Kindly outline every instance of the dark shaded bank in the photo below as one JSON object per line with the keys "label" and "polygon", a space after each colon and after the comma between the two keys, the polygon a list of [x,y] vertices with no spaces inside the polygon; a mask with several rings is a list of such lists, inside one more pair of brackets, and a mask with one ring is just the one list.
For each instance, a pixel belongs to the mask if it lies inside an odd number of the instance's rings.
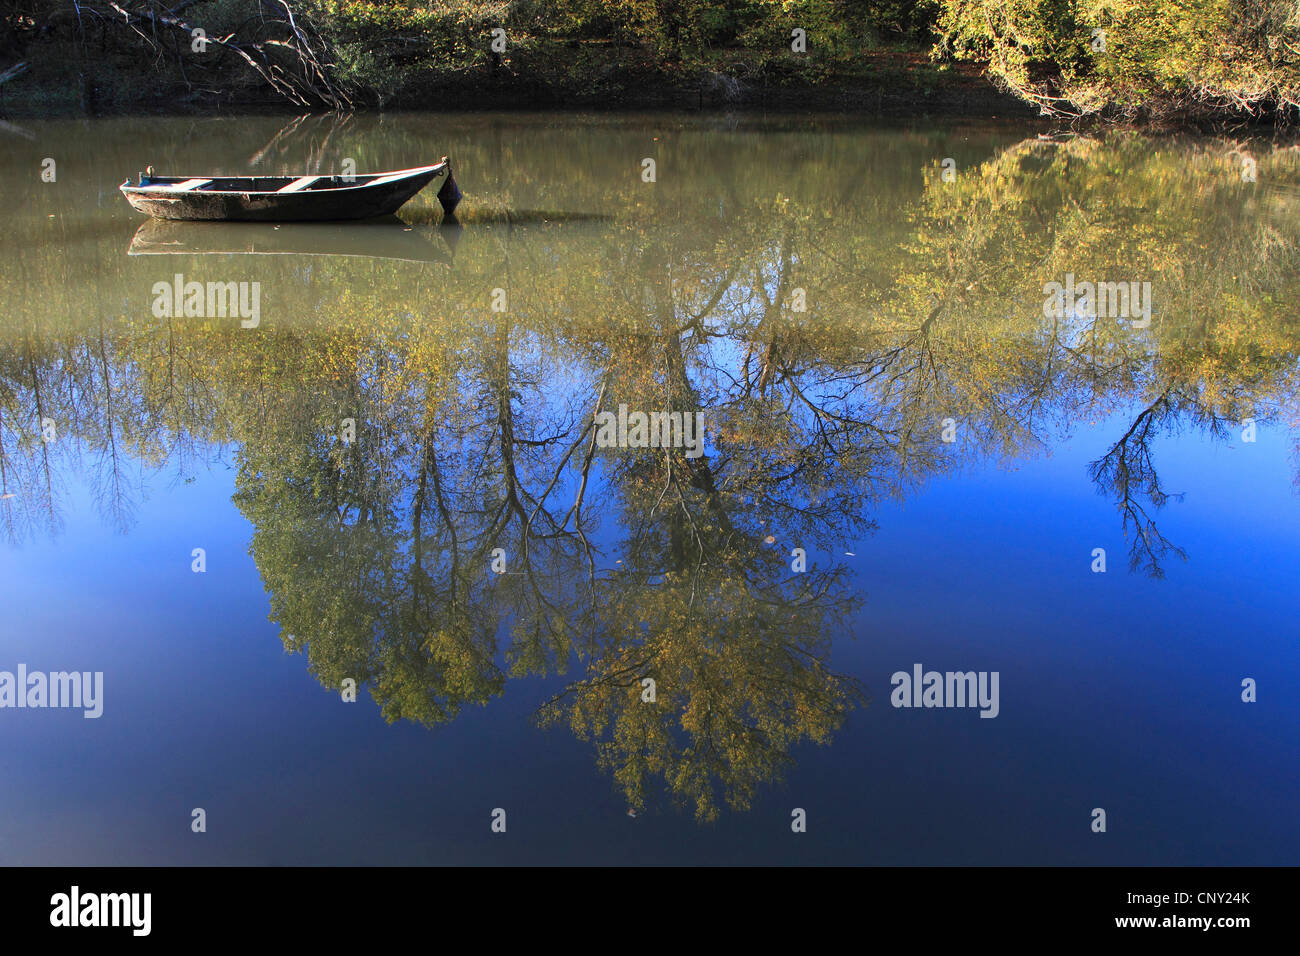
{"label": "dark shaded bank", "polygon": [[1,0],[0,5],[0,110],[19,115],[292,111],[547,109],[710,109],[850,111],[873,115],[1044,115],[1061,122],[1183,126],[1294,125],[1300,121],[1300,23],[1295,0],[1155,0],[1118,10],[1103,2],[970,0],[524,0]]}
{"label": "dark shaded bank", "polygon": [[[976,63],[934,64],[921,52],[875,51],[864,53],[850,70],[829,70],[813,76],[736,56],[704,66],[668,68],[638,50],[610,48],[598,51],[582,50],[582,72],[555,52],[531,51],[514,56],[509,63],[426,77],[395,90],[378,102],[359,102],[356,107],[391,110],[648,109],[692,110],[703,109],[845,112],[894,117],[917,115],[998,117],[1035,115],[1037,110],[991,82]],[[74,75],[26,75],[0,87],[0,115],[26,116],[208,113],[212,110],[301,113],[301,107],[268,87],[249,83],[230,84],[224,88],[198,88],[158,74],[139,76],[88,71]]]}
{"label": "dark shaded bank", "polygon": [[772,57],[750,57],[740,53],[720,55],[703,64],[665,68],[639,50],[607,50],[581,85],[566,80],[573,74],[553,58],[548,63],[519,61],[514,72],[497,68],[476,79],[445,81],[397,102],[407,108],[421,108],[432,98],[447,108],[524,107],[602,109],[722,109],[843,112],[890,116],[928,115],[1033,116],[1038,112],[1014,95],[998,88],[977,64],[960,63],[935,64],[921,51],[877,50],[864,52],[851,63],[815,70]]}

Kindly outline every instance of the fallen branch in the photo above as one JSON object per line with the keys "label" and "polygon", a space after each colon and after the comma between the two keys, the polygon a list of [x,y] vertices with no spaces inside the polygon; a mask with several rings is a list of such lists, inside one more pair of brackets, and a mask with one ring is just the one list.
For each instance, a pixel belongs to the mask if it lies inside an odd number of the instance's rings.
{"label": "fallen branch", "polygon": [[24,73],[27,69],[27,63],[21,62],[0,73],[0,86]]}
{"label": "fallen branch", "polygon": [[[352,108],[352,99],[331,77],[329,68],[285,0],[258,0],[263,12],[256,22],[279,26],[290,34],[289,40],[270,39],[254,42],[240,39],[234,34],[225,37],[205,36],[206,43],[235,55],[278,94],[296,105],[307,108],[322,104],[341,112]],[[183,50],[190,48],[195,28],[178,14],[197,0],[185,0],[169,9],[164,7],[140,9],[129,9],[123,6],[130,0],[103,0],[117,16],[104,18],[106,22],[120,23],[145,42],[153,51],[160,51],[159,34],[169,32],[178,43],[177,66],[184,72]],[[292,64],[280,64],[268,54],[271,49],[298,61]],[[79,8],[95,12],[93,3],[85,3]]]}

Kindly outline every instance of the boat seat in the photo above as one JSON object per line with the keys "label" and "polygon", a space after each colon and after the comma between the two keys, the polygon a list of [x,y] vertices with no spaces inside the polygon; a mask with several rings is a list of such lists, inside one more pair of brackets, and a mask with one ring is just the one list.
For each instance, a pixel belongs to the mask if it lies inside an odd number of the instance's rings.
{"label": "boat seat", "polygon": [[286,185],[277,190],[278,193],[290,193],[300,191],[310,186],[323,177],[318,175],[301,177]]}
{"label": "boat seat", "polygon": [[173,184],[157,184],[153,188],[165,189],[171,191],[187,191],[196,189],[211,182],[211,179],[200,179],[196,178],[187,180]]}

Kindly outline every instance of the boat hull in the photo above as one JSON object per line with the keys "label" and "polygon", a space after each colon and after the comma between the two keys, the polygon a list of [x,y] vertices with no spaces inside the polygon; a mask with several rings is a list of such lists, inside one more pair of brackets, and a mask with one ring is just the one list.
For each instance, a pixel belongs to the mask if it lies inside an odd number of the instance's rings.
{"label": "boat hull", "polygon": [[455,202],[447,202],[451,197],[460,198],[449,165],[445,162],[422,172],[386,183],[288,193],[253,189],[239,190],[169,192],[165,189],[122,185],[121,191],[134,209],[156,219],[191,221],[293,222],[358,220],[390,215],[431,182],[441,182],[439,197],[448,216],[454,212]]}

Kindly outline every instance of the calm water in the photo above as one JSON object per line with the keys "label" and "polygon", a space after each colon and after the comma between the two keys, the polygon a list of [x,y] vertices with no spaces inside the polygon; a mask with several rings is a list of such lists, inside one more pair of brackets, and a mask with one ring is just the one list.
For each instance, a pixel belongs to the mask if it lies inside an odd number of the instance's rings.
{"label": "calm water", "polygon": [[[665,862],[1288,864],[1300,863],[1297,578],[1300,573],[1300,320],[1300,153],[1275,144],[1116,136],[1042,139],[1030,128],[638,117],[389,116],[381,119],[105,120],[0,126],[0,295],[0,670],[103,672],[102,717],[67,708],[0,708],[0,860],[3,864]],[[459,225],[442,224],[433,195],[420,195],[393,222],[340,227],[145,223],[115,188],[150,163],[162,174],[386,170],[431,162],[446,153],[466,196]],[[986,706],[899,706],[892,675],[914,669],[998,675]],[[636,412],[670,412],[704,432],[663,433],[670,447],[637,447]],[[245,283],[244,311],[208,306],[207,283]],[[631,427],[623,436],[593,415],[623,408]],[[175,283],[204,283],[203,296],[168,304]],[[1073,292],[1122,281],[1091,303]]]}

